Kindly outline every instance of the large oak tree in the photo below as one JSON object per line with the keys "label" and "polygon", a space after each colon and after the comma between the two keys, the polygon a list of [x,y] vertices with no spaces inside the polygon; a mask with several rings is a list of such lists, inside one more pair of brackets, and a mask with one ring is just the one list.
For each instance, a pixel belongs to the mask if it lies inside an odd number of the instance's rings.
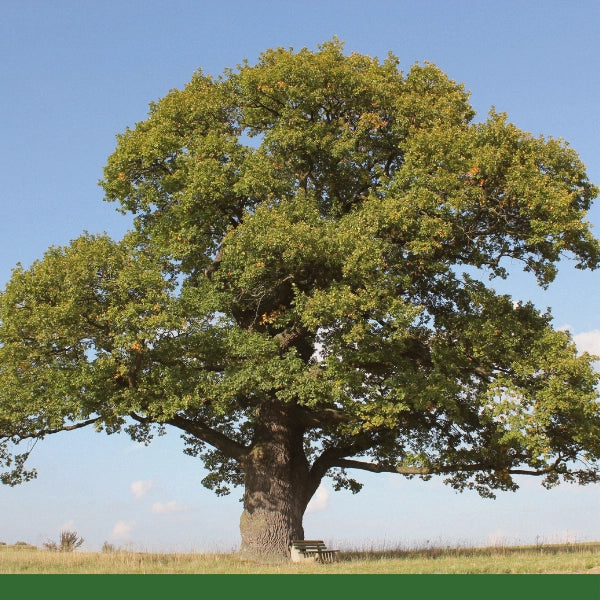
{"label": "large oak tree", "polygon": [[553,280],[560,257],[568,254],[581,269],[598,267],[600,247],[584,218],[596,192],[575,152],[558,140],[531,137],[493,110],[484,122],[475,122],[466,91],[432,64],[416,65],[404,74],[391,54],[384,61],[345,52],[335,39],[314,51],[270,50],[216,79],[197,71],[188,85],[151,105],[148,118],[120,135],[101,182],[107,198],[135,216],[135,229],[120,241],[85,234],[64,248],[52,248],[28,269],[18,267],[0,297],[0,449],[4,483],[14,484],[34,476],[18,443],[86,425],[110,432],[125,430],[136,440],[149,441],[157,429],[174,428],[183,432],[187,453],[202,460],[208,471],[204,484],[222,495],[235,485],[245,486],[241,531],[243,552],[286,555],[290,539],[303,537],[302,515],[324,476],[333,477],[335,487],[361,488],[350,476],[355,470],[423,477],[440,476],[455,489],[475,488],[482,496],[516,488],[514,474],[538,475],[549,487],[562,479],[586,483],[599,481],[600,413],[592,357],[578,354],[568,332],[553,330],[551,316],[493,290],[493,281],[522,266],[544,287]]}

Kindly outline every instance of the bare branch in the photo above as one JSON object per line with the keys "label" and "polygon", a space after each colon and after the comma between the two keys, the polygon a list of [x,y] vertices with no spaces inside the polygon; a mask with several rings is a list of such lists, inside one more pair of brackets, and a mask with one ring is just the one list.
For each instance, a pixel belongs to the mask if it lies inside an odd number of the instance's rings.
{"label": "bare branch", "polygon": [[63,425],[62,427],[58,428],[43,430],[39,432],[26,435],[15,435],[14,438],[18,438],[19,441],[27,439],[31,439],[43,437],[47,435],[51,435],[65,431],[71,431],[79,429],[93,424],[101,420],[102,417],[97,417],[69,425]]}
{"label": "bare branch", "polygon": [[[396,473],[404,475],[423,475],[446,474],[461,472],[469,472],[497,470],[497,467],[488,463],[477,463],[462,465],[445,465],[438,467],[396,466],[389,466],[348,459],[340,459],[331,463],[329,467],[334,467],[358,469],[376,473]],[[541,476],[555,471],[559,461],[544,469],[535,470],[521,469],[507,469],[507,472],[512,475],[522,475]]]}
{"label": "bare branch", "polygon": [[[211,445],[228,457],[235,459],[240,461],[244,459],[248,452],[248,448],[241,444],[233,440],[222,433],[211,428],[201,421],[187,419],[180,415],[176,415],[164,422],[175,427]],[[139,415],[135,413],[130,413],[131,417],[141,423],[147,424],[158,422]]]}

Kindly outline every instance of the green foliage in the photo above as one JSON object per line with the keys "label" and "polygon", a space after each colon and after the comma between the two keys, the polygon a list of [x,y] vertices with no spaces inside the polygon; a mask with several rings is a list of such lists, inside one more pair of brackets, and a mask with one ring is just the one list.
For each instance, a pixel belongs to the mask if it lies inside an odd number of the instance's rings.
{"label": "green foliage", "polygon": [[262,403],[274,400],[296,410],[297,425],[303,429],[306,457],[335,479],[335,485],[357,491],[361,485],[346,475],[348,469],[397,472],[409,476],[446,475],[448,484],[492,496],[495,489],[515,489],[514,473],[544,474],[548,486],[560,478],[585,483],[598,481],[600,418],[593,357],[578,354],[568,333],[553,330],[551,316],[494,291],[488,279],[506,276],[506,267],[520,264],[544,286],[552,282],[560,256],[569,255],[580,269],[598,267],[600,246],[584,219],[597,192],[575,152],[560,140],[531,137],[494,111],[477,124],[465,89],[428,62],[400,72],[395,56],[382,61],[358,54],[346,54],[336,39],[314,51],[267,50],[254,66],[246,63],[216,79],[198,70],[188,85],[151,105],[148,119],[121,134],[101,180],[107,198],[135,216],[135,230],[119,242],[85,234],[64,248],[53,248],[29,268],[17,267],[0,300],[0,460],[8,470],[1,479],[10,485],[32,476],[10,446],[54,432],[90,424],[109,433],[125,428],[136,439],[147,442],[167,424],[184,430],[190,455],[202,457],[210,471],[204,483],[222,494],[243,482],[241,461],[252,446]]}

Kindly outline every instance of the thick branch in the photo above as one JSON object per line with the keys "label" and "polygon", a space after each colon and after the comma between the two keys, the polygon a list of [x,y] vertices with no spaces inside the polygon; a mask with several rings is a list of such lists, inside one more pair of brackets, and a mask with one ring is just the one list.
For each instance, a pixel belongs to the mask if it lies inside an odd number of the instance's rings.
{"label": "thick branch", "polygon": [[285,352],[299,340],[303,338],[307,334],[307,330],[305,328],[295,325],[294,325],[277,334],[274,338],[278,340],[280,347],[280,351],[282,354]]}
{"label": "thick branch", "polygon": [[[64,425],[59,428],[43,430],[37,433],[33,433],[25,435],[19,435],[13,436],[21,440],[45,437],[43,436],[59,433],[65,431],[71,431],[79,429],[93,424],[99,421],[103,417],[97,417],[69,425]],[[6,436],[9,437],[14,437],[12,436]]]}
{"label": "thick branch", "polygon": [[222,246],[220,246],[212,262],[204,271],[205,276],[209,279],[211,279],[213,274],[219,267],[221,263],[223,254]]}
{"label": "thick branch", "polygon": [[[340,459],[330,463],[330,468],[334,467],[358,469],[376,473],[396,473],[404,475],[423,475],[446,474],[461,472],[470,472],[495,470],[498,468],[488,463],[476,463],[464,465],[444,465],[439,467],[395,466],[388,466],[348,459]],[[540,476],[555,471],[559,461],[544,469],[535,470],[521,469],[508,469],[507,472],[512,475],[525,475]]]}
{"label": "thick branch", "polygon": [[[180,415],[176,415],[165,422],[211,445],[228,457],[241,461],[248,454],[248,449],[243,445],[233,440],[220,432],[213,429],[201,422],[187,419]],[[144,424],[156,422],[131,412],[130,416],[134,419]]]}
{"label": "thick branch", "polygon": [[316,487],[328,470],[333,467],[340,466],[339,462],[344,462],[344,457],[355,455],[364,451],[376,443],[370,436],[366,436],[361,440],[356,440],[353,444],[345,446],[326,448],[323,452],[314,462],[310,471],[310,476]]}
{"label": "thick branch", "polygon": [[349,416],[342,410],[332,408],[316,409],[312,409],[307,407],[299,406],[298,409],[298,418],[306,428],[321,428],[348,422]]}

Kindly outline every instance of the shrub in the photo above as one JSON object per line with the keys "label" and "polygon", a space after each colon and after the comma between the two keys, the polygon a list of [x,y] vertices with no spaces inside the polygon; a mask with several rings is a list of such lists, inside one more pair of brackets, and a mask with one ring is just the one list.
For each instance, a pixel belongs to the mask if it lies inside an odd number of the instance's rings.
{"label": "shrub", "polygon": [[77,532],[66,530],[60,532],[60,543],[50,540],[43,543],[44,548],[50,551],[71,552],[83,545],[84,539],[78,536]]}
{"label": "shrub", "polygon": [[113,553],[117,552],[117,549],[115,545],[105,541],[101,549],[102,553]]}

